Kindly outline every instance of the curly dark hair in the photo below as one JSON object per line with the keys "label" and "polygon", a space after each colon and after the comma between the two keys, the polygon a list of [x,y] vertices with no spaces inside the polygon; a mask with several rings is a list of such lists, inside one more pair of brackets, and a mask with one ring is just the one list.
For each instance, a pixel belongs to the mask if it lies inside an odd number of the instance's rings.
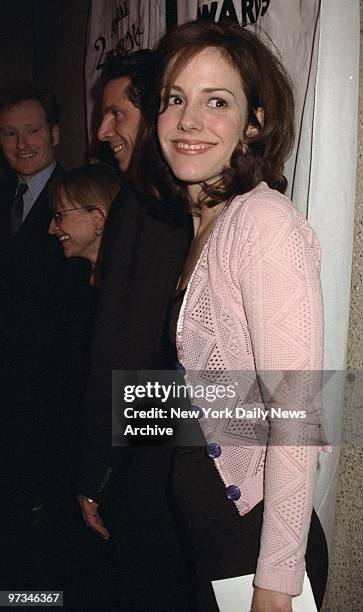
{"label": "curly dark hair", "polygon": [[112,80],[127,76],[130,80],[130,85],[127,91],[128,98],[135,107],[139,108],[144,117],[147,112],[151,85],[155,77],[155,73],[157,68],[157,55],[153,50],[147,49],[142,49],[126,55],[116,55],[111,57],[105,65],[102,71],[102,80],[104,84]]}
{"label": "curly dark hair", "polygon": [[138,134],[127,173],[127,180],[133,180],[137,174],[136,166],[141,155],[141,151],[148,132],[148,127],[155,117],[157,110],[150,102],[158,68],[157,55],[155,51],[148,49],[142,49],[126,55],[115,55],[110,57],[102,70],[101,81],[103,88],[109,82],[126,76],[130,81],[126,91],[127,97],[134,106],[140,110],[141,116]]}
{"label": "curly dark hair", "polygon": [[[282,64],[257,35],[246,30],[237,24],[198,21],[184,24],[169,31],[162,39],[157,49],[159,65],[158,78],[155,82],[154,96],[160,103],[160,93],[164,88],[164,92],[160,113],[165,109],[165,102],[169,96],[171,86],[188,62],[205,48],[210,47],[219,49],[222,55],[240,75],[244,92],[248,105],[248,117],[247,124],[256,128],[245,133],[243,146],[239,143],[232,155],[229,167],[224,169],[218,185],[204,185],[198,203],[205,201],[211,206],[230,199],[235,195],[248,192],[264,179],[270,187],[284,193],[287,187],[287,181],[283,174],[284,163],[292,150],[294,139],[294,103],[291,81]],[[169,198],[171,194],[182,196],[185,186],[173,176],[171,171],[162,157],[157,140],[154,120],[149,126],[149,146],[144,147],[143,179],[151,183],[152,192],[158,199]],[[256,111],[262,108],[264,117],[262,124],[258,121]],[[149,165],[151,169],[148,177],[145,176],[145,170]]]}

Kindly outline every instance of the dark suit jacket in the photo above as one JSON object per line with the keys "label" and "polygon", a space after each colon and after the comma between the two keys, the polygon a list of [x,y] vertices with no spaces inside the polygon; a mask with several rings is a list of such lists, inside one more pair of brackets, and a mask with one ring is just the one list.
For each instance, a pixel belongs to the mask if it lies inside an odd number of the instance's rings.
{"label": "dark suit jacket", "polygon": [[[19,488],[28,487],[31,492],[48,490],[51,482],[57,487],[54,471],[55,462],[59,460],[62,435],[60,428],[69,415],[69,399],[71,392],[67,384],[65,352],[67,345],[66,338],[80,305],[79,297],[88,285],[88,272],[83,262],[66,262],[59,242],[47,233],[51,216],[48,194],[48,183],[42,191],[15,237],[11,237],[11,208],[17,183],[11,181],[0,186],[0,308],[1,378],[0,398],[1,406],[1,451],[0,474],[12,484],[20,483]],[[62,170],[58,166],[50,179]]]}
{"label": "dark suit jacket", "polygon": [[84,434],[81,455],[81,470],[80,491],[89,497],[100,499],[111,472],[111,468],[131,461],[135,449],[125,448],[111,450],[112,370],[150,370],[170,367],[163,345],[164,334],[170,297],[175,288],[184,263],[192,235],[191,215],[186,212],[172,221],[157,219],[130,186],[121,191],[109,215],[103,246],[103,269],[99,302],[94,329],[91,351],[91,365],[83,419]]}

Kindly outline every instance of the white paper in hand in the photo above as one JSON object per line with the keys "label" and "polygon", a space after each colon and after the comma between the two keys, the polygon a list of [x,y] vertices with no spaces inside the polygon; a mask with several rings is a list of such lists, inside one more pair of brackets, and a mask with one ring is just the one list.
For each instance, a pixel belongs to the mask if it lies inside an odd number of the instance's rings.
{"label": "white paper in hand", "polygon": [[[220,612],[249,612],[253,594],[253,584],[254,574],[221,580],[213,581],[212,584]],[[302,594],[293,598],[293,612],[317,612],[317,610],[312,591],[310,581],[305,572],[304,585]]]}

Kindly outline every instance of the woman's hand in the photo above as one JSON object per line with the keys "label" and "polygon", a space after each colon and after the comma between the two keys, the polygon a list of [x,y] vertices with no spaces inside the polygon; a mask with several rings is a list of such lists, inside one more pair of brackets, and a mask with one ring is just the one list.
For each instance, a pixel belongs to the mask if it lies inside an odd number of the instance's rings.
{"label": "woman's hand", "polygon": [[251,612],[293,612],[292,603],[292,596],[280,592],[264,589],[256,586],[254,589],[254,593],[251,606]]}
{"label": "woman's hand", "polygon": [[99,504],[95,501],[88,498],[80,494],[79,493],[78,499],[81,509],[86,525],[92,529],[101,537],[106,540],[110,538],[109,533],[102,520],[98,512],[98,508]]}

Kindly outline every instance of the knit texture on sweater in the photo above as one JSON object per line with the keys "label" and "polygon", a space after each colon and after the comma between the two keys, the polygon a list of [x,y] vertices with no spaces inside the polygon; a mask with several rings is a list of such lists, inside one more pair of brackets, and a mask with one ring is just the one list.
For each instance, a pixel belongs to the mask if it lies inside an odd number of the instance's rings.
{"label": "knit texture on sweater", "polygon": [[[235,503],[242,516],[264,498],[264,518],[255,584],[261,587],[296,595],[302,591],[305,566],[304,558],[312,508],[312,499],[318,452],[327,442],[321,411],[321,378],[323,343],[323,312],[320,279],[320,247],[312,228],[286,197],[262,183],[249,193],[236,197],[224,207],[214,226],[190,280],[178,321],[177,332],[178,356],[187,372],[186,381],[190,385],[233,384],[238,377],[238,392],[234,398],[224,398],[218,401],[218,409],[243,407],[254,408],[306,409],[307,417],[301,424],[279,419],[255,420],[201,418],[200,423],[208,442],[217,442],[222,448],[221,456],[214,460],[225,485],[237,485],[242,495]],[[198,403],[203,408],[211,406],[202,398]]]}

